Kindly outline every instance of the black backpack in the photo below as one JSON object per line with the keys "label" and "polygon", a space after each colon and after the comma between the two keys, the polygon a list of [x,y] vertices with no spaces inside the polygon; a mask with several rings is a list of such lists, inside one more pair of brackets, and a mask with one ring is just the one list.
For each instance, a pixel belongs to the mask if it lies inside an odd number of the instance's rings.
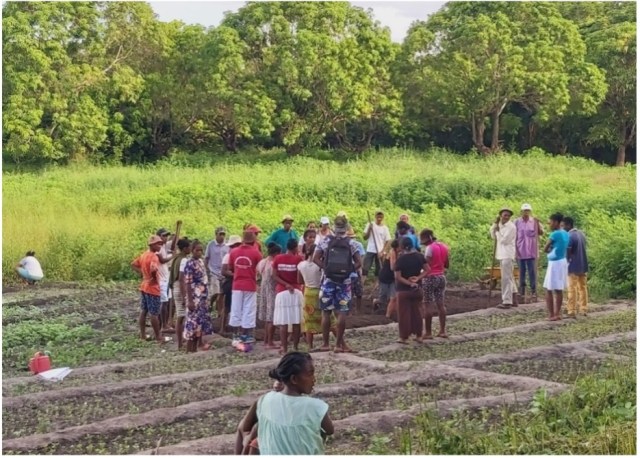
{"label": "black backpack", "polygon": [[334,237],[329,242],[325,255],[324,264],[324,273],[326,277],[335,282],[342,282],[347,279],[354,270],[354,266],[350,243],[350,239],[345,237],[342,238]]}

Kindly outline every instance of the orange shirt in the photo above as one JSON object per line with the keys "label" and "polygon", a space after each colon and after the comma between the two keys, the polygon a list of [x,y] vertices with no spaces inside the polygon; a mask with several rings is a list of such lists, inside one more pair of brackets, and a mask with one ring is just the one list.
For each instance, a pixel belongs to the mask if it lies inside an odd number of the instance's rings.
{"label": "orange shirt", "polygon": [[160,286],[158,280],[158,272],[160,264],[157,254],[150,251],[146,251],[135,260],[134,264],[141,268],[143,279],[139,289],[141,291],[154,296],[160,296]]}

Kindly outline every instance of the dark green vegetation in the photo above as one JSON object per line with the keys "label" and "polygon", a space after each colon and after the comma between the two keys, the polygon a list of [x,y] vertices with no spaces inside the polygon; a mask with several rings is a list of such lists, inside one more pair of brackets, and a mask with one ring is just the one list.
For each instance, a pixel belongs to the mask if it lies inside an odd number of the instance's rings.
{"label": "dark green vegetation", "polygon": [[392,43],[389,31],[373,20],[369,12],[345,2],[254,2],[227,16],[217,28],[158,22],[149,4],[142,2],[5,2],[3,12],[3,160],[17,165],[90,160],[128,163],[155,160],[172,154],[172,148],[183,151],[281,148],[291,155],[319,146],[360,153],[371,146],[412,145],[423,148],[434,144],[467,153],[471,148],[486,153],[504,150],[523,151],[538,146],[554,153],[580,155],[620,165],[633,158],[636,121],[635,84],[636,29],[635,2],[451,2],[427,19],[417,16],[402,44]]}

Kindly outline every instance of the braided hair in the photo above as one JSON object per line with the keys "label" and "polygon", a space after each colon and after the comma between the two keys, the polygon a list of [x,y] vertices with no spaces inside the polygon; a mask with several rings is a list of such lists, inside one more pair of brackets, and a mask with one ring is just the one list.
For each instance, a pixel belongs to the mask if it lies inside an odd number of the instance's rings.
{"label": "braided hair", "polygon": [[312,361],[310,354],[305,352],[290,352],[282,357],[277,367],[269,372],[269,377],[286,384],[290,383],[292,377],[300,375],[305,369],[306,363]]}

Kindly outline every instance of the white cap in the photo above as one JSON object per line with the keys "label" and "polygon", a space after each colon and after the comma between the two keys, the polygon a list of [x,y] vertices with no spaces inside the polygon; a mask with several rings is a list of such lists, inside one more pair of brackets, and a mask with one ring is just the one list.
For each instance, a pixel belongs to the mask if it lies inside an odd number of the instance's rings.
{"label": "white cap", "polygon": [[523,211],[527,210],[532,211],[532,208],[530,204],[526,203],[524,203],[521,207],[521,211]]}
{"label": "white cap", "polygon": [[322,218],[321,216],[320,223],[323,224],[330,224],[330,220],[327,216],[323,216]]}

